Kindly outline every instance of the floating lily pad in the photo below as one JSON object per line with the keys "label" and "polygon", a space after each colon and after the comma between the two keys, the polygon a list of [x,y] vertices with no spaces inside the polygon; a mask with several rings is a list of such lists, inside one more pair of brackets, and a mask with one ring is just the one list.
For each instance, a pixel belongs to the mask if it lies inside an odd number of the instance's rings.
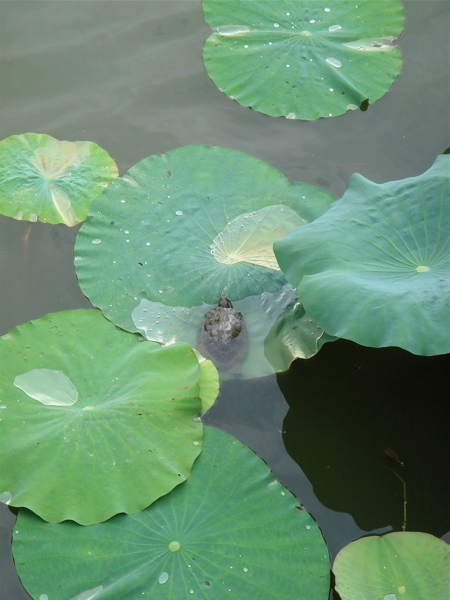
{"label": "floating lily pad", "polygon": [[35,600],[45,593],[52,600],[66,600],[90,590],[89,598],[111,599],[147,597],[157,600],[180,598],[255,599],[263,594],[264,600],[327,600],[329,588],[329,561],[327,548],[317,525],[286,488],[276,481],[264,462],[249,449],[229,435],[205,426],[204,450],[194,465],[191,477],[184,484],[137,515],[118,515],[107,522],[89,527],[81,527],[73,523],[51,524],[43,521],[28,511],[20,510],[15,528],[13,552],[19,575],[26,588]]}
{"label": "floating lily pad", "polygon": [[118,175],[117,166],[105,150],[92,142],[84,141],[79,142],[61,141],[45,134],[26,133],[22,135],[13,135],[0,142],[0,152],[1,156],[0,171],[1,190],[0,195],[0,213],[19,220],[40,221],[51,223],[63,223],[71,227],[81,222],[86,218],[91,203]]}
{"label": "floating lily pad", "polygon": [[336,589],[343,600],[365,600],[369,598],[379,598],[385,600],[448,600],[449,586],[450,546],[442,540],[426,533],[414,532],[396,532],[381,536],[365,537],[352,542],[341,550],[335,559],[333,570],[336,577]]}
{"label": "floating lily pad", "polygon": [[306,184],[291,182],[280,172],[262,161],[236,150],[209,146],[187,146],[161,155],[151,156],[138,163],[112,184],[93,204],[90,216],[77,235],[75,250],[75,264],[80,285],[92,303],[100,308],[107,318],[128,331],[138,331],[130,315],[143,299],[173,307],[189,307],[216,304],[224,292],[233,303],[249,296],[280,290],[287,283],[276,262],[271,248],[275,238],[284,236],[291,229],[315,218],[326,210],[335,197],[321,189]]}
{"label": "floating lily pad", "polygon": [[274,250],[280,265],[290,283],[298,288],[300,298],[311,317],[329,334],[349,339],[366,346],[399,346],[415,354],[426,355],[444,354],[450,351],[449,320],[449,275],[450,271],[448,198],[449,190],[450,156],[440,155],[429,170],[419,176],[381,184],[374,183],[357,174],[351,176],[344,196],[316,221],[293,231],[285,238],[274,243]]}
{"label": "floating lily pad", "polygon": [[[235,364],[232,377],[236,379],[239,374],[242,379],[261,377],[277,371],[287,370],[294,358],[309,358],[318,352],[324,342],[332,340],[305,312],[298,299],[297,291],[287,283],[278,293],[264,293],[258,296],[251,296],[233,303],[234,308],[242,314],[248,337],[248,345],[247,352],[243,359]],[[132,319],[137,329],[148,339],[166,345],[181,340],[198,347],[200,324],[205,313],[214,306],[205,304],[192,308],[167,306],[161,303],[142,299],[138,306],[132,311]],[[225,371],[221,371],[221,378],[226,379],[231,376]]]}
{"label": "floating lily pad", "polygon": [[402,3],[398,0],[383,2],[376,0],[361,0],[357,2],[345,0],[275,0],[203,0],[205,18],[214,32],[204,45],[204,62],[209,75],[218,88],[239,103],[272,116],[282,116],[292,119],[314,119],[339,115],[369,102],[373,103],[388,91],[401,69],[402,63],[401,52],[394,42],[403,29],[404,18]]}
{"label": "floating lily pad", "polygon": [[[0,491],[11,505],[28,507],[47,521],[57,522],[69,519],[85,525],[105,520],[120,512],[133,513],[141,510],[185,480],[189,475],[193,462],[201,450],[202,434],[200,390],[201,370],[193,349],[185,343],[163,348],[152,342],[138,342],[138,336],[119,330],[98,311],[77,310],[52,314],[18,327],[0,339],[0,350],[2,402],[0,452],[3,464],[0,473]],[[211,391],[206,394],[211,405]]]}

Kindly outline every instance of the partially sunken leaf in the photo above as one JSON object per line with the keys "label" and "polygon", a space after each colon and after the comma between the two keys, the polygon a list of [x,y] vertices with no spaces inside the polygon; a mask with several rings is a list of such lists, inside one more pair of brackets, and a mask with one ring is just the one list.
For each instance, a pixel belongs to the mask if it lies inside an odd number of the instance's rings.
{"label": "partially sunken leaf", "polygon": [[[244,379],[262,377],[277,371],[287,370],[295,358],[308,358],[316,354],[324,342],[332,340],[305,312],[298,299],[297,291],[287,283],[281,290],[275,293],[266,292],[257,296],[251,296],[233,303],[234,308],[241,313],[246,329],[245,333],[248,338],[246,351],[243,356],[238,353],[232,355],[231,370],[234,379],[238,377]],[[200,325],[204,316],[213,306],[204,304],[191,308],[167,306],[161,303],[142,299],[131,315],[136,328],[149,340],[156,341],[166,345],[182,340],[198,348]],[[230,378],[226,371],[221,370],[221,379]]]}
{"label": "partially sunken leaf", "polygon": [[93,204],[90,217],[77,234],[75,250],[75,264],[80,285],[93,304],[99,307],[110,320],[128,331],[137,331],[130,315],[142,299],[174,307],[187,307],[216,304],[223,293],[233,302],[265,292],[276,292],[287,283],[273,257],[272,244],[277,237],[282,237],[291,229],[322,214],[335,198],[323,190],[309,185],[291,182],[279,171],[260,160],[236,150],[210,146],[187,146],[161,155],[151,156],[141,161],[115,182]]}
{"label": "partially sunken leaf", "polygon": [[[52,314],[18,327],[0,339],[0,362],[3,366],[0,382],[3,403],[0,444],[1,467],[0,472],[0,497],[13,506],[25,506],[52,523],[70,519],[85,525],[102,521],[120,512],[133,513],[141,510],[185,480],[189,475],[193,462],[201,450],[202,434],[200,390],[201,369],[194,352],[186,343],[163,348],[153,342],[138,342],[138,336],[119,330],[98,311],[77,310]],[[213,390],[207,394],[208,404],[212,403]]]}
{"label": "partially sunken leaf", "polygon": [[85,219],[94,198],[99,195],[118,174],[117,166],[105,150],[92,142],[84,141],[79,142],[60,141],[46,134],[26,133],[21,135],[13,135],[0,142],[0,183],[0,213],[19,220],[40,221],[51,223],[63,223],[71,227]]}
{"label": "partially sunken leaf", "polygon": [[257,0],[203,0],[205,17],[213,32],[206,42],[204,49],[204,62],[209,75],[219,89],[238,102],[272,116],[283,116],[290,119],[313,119],[338,115],[374,102],[387,92],[400,71],[402,64],[401,54],[395,43],[403,28],[404,18],[401,0],[380,1],[376,0],[315,0],[311,2],[304,0]]}
{"label": "partially sunken leaf", "polygon": [[395,532],[380,537],[376,536],[362,538],[351,543],[340,551],[335,560],[333,569],[336,579],[336,589],[343,600],[365,600],[369,598],[388,600],[448,600],[449,584],[450,546],[443,541],[429,534],[414,532]]}
{"label": "partially sunken leaf", "polygon": [[204,450],[195,463],[189,480],[142,512],[132,516],[118,515],[107,522],[89,527],[81,527],[73,523],[47,524],[28,511],[21,510],[15,527],[13,553],[22,582],[35,600],[44,592],[52,600],[66,600],[86,590],[101,590],[99,597],[106,600],[147,597],[162,600],[172,600],[176,598],[255,599],[263,594],[264,600],[327,600],[329,588],[329,561],[327,548],[317,525],[308,513],[301,508],[294,496],[275,479],[264,462],[249,449],[229,435],[205,426]]}
{"label": "partially sunken leaf", "polygon": [[441,154],[429,170],[419,176],[378,185],[357,174],[351,176],[344,196],[317,220],[293,231],[285,238],[274,243],[276,257],[289,282],[298,288],[300,298],[311,317],[328,333],[371,347],[399,346],[415,354],[426,355],[444,354],[450,351],[449,320],[449,275],[450,271],[448,198],[449,190],[450,156]]}

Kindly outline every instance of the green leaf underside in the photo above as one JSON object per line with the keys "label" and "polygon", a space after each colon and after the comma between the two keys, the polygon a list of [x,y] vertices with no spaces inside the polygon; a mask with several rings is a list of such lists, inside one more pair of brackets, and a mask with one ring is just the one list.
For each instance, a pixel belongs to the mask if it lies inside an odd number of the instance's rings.
{"label": "green leaf underside", "polygon": [[313,119],[338,115],[357,108],[367,99],[371,104],[386,93],[401,70],[402,62],[400,50],[394,42],[403,29],[404,17],[401,1],[380,2],[376,0],[361,0],[356,2],[345,0],[317,0],[313,2],[284,0],[203,0],[205,19],[214,31],[205,43],[203,57],[208,74],[219,89],[240,103],[272,116],[282,116],[292,119]]}
{"label": "green leaf underside", "polygon": [[449,587],[450,547],[444,541],[426,533],[414,532],[396,532],[385,535],[362,538],[351,543],[340,551],[335,560],[333,570],[336,577],[336,589],[343,600],[364,600],[368,598],[378,598],[386,600],[447,600]]}
{"label": "green leaf underside", "polygon": [[76,142],[60,141],[46,134],[26,133],[22,135],[13,135],[0,142],[1,161],[0,166],[0,213],[19,220],[40,221],[51,223],[62,223],[72,227],[85,219],[94,198],[103,192],[110,182],[118,176],[117,166],[107,152],[94,143],[86,141]]}
{"label": "green leaf underside", "polygon": [[[287,283],[280,291],[273,294],[267,292],[257,296],[251,296],[234,303],[234,308],[242,314],[248,335],[248,351],[240,366],[239,372],[242,379],[261,377],[279,371],[287,370],[295,358],[308,358],[317,353],[323,342],[324,331],[311,320],[298,301],[297,291]],[[214,306],[205,304],[190,309],[183,307],[170,307],[158,302],[153,302],[143,299],[131,314],[136,327],[149,340],[167,344],[182,340],[195,347],[198,347],[198,334],[204,314]],[[222,370],[221,375],[222,380],[229,376]]]}
{"label": "green leaf underside", "polygon": [[36,600],[45,592],[51,600],[65,600],[86,590],[98,590],[99,598],[114,600],[127,597],[149,597],[156,600],[180,598],[257,598],[262,595],[267,600],[327,600],[329,587],[329,561],[327,549],[318,527],[308,513],[301,508],[292,494],[276,481],[265,464],[249,449],[227,434],[205,426],[204,451],[195,463],[192,474],[188,481],[144,511],[132,516],[120,515],[105,523],[88,527],[81,527],[71,523],[55,525],[44,522],[28,511],[20,511],[14,534],[13,551],[19,574],[26,588]]}
{"label": "green leaf underside", "polygon": [[449,212],[447,206],[449,191],[449,156],[440,155],[429,170],[419,176],[378,185],[356,174],[351,177],[344,196],[316,221],[292,232],[286,238],[275,242],[274,249],[279,263],[289,282],[298,288],[300,297],[311,317],[328,333],[369,346],[399,346],[413,353],[425,355],[443,354],[450,350],[448,293],[450,265],[448,249]]}
{"label": "green leaf underside", "polygon": [[[199,386],[200,368],[192,348],[185,343],[163,348],[152,342],[139,342],[137,336],[119,330],[97,311],[77,310],[52,314],[18,327],[0,339],[0,361],[3,367],[0,383],[3,391],[0,485],[0,493],[9,492],[9,504],[29,508],[48,521],[55,522],[70,519],[85,525],[105,520],[120,512],[132,513],[141,510],[188,477],[194,460],[201,450],[202,424],[198,419],[201,409]],[[47,398],[55,396],[54,380],[41,375],[49,370],[61,372],[78,392],[78,400],[71,405],[43,403],[17,387],[17,377],[32,376],[31,391]],[[40,374],[36,383],[36,369]]]}
{"label": "green leaf underside", "polygon": [[[148,157],[134,166],[93,203],[90,217],[80,230],[75,245],[75,264],[79,281],[84,293],[116,324],[129,331],[136,331],[130,314],[143,298],[170,306],[189,307],[216,303],[223,292],[234,302],[252,295],[278,291],[286,282],[281,272],[249,261],[250,246],[256,247],[265,236],[267,247],[272,247],[273,238],[267,234],[267,224],[276,228],[281,224],[280,237],[286,233],[282,210],[293,223],[292,212],[296,213],[297,222],[309,221],[323,213],[335,198],[321,189],[305,184],[289,182],[284,175],[264,162],[239,151],[211,146],[186,146],[165,154]],[[238,262],[227,264],[218,261],[213,252],[219,238],[230,244],[230,235],[236,242],[234,248],[239,255],[244,240],[247,244]],[[244,239],[246,224],[259,219],[265,227],[249,229],[250,242]]]}

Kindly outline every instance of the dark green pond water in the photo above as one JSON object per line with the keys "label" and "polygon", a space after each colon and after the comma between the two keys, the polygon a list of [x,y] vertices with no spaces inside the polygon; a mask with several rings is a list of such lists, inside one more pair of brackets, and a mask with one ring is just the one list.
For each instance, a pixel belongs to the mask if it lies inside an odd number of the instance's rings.
{"label": "dark green pond water", "polygon": [[[448,146],[449,2],[405,0],[406,26],[399,42],[404,58],[403,70],[390,91],[365,112],[357,111],[336,118],[305,122],[271,118],[238,105],[216,89],[203,67],[202,48],[211,31],[204,20],[200,0],[153,0],[149,2],[75,2],[2,1],[2,137],[31,131],[47,133],[59,139],[95,141],[117,161],[121,173],[143,158],[189,144],[209,144],[239,149],[263,160],[285,173],[290,179],[315,184],[341,197],[348,177],[355,171],[378,183],[417,175],[429,168],[437,156]],[[447,425],[448,357],[417,357],[395,348],[374,350],[339,339],[308,361],[296,361],[287,373],[256,380],[226,382],[206,422],[226,430],[254,449],[311,513],[320,526],[333,556],[347,543],[369,531],[401,530],[405,481],[407,499],[407,529],[443,536],[448,529]],[[78,229],[0,218],[1,286],[0,334],[49,312],[91,307],[78,286],[73,265],[73,244]],[[0,514],[0,600],[29,599],[16,575],[10,552],[10,540],[15,516],[2,504]],[[397,453],[404,467],[384,453],[389,447]]]}

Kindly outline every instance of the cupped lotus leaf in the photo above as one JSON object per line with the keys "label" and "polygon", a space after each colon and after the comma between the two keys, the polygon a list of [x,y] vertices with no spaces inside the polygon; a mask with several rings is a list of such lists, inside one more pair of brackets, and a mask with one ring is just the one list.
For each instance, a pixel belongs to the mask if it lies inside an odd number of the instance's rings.
{"label": "cupped lotus leaf", "polygon": [[327,600],[329,588],[329,560],[327,548],[317,524],[286,488],[274,478],[267,466],[250,450],[230,435],[205,426],[204,450],[194,465],[191,477],[183,484],[145,510],[135,515],[117,515],[107,522],[85,528],[69,522],[56,525],[44,522],[29,511],[21,510],[15,526],[13,552],[19,575],[26,588],[35,600],[44,592],[53,600],[65,600],[85,591],[100,589],[99,598],[108,599],[148,597],[157,600],[171,600],[175,598],[254,599],[263,596],[265,600]]}
{"label": "cupped lotus leaf", "polygon": [[[202,436],[200,389],[201,370],[194,351],[185,343],[162,348],[157,344],[138,340],[138,336],[119,330],[98,311],[76,310],[48,315],[20,326],[0,339],[0,362],[3,368],[0,383],[3,404],[0,443],[0,492],[9,492],[9,505],[27,507],[51,523],[70,519],[85,525],[102,521],[120,512],[133,513],[141,510],[185,480],[189,476],[192,465],[201,450]],[[78,391],[78,398],[72,404],[60,400],[60,379],[49,376],[49,372],[64,374],[64,386],[70,381],[72,390]],[[76,397],[69,391],[71,401]]]}
{"label": "cupped lotus leaf", "polygon": [[[306,314],[298,299],[297,291],[287,283],[281,290],[275,293],[266,292],[258,296],[251,296],[233,303],[234,308],[242,314],[248,338],[247,353],[233,371],[232,377],[245,379],[260,377],[279,371],[287,370],[295,358],[309,358],[318,352],[324,342],[332,339]],[[142,299],[138,306],[132,311],[132,318],[136,328],[149,340],[158,342],[165,345],[181,340],[185,341],[194,347],[198,346],[200,324],[204,316],[213,306],[205,304],[193,308],[167,306],[161,303]],[[222,369],[221,378],[226,379],[232,376]]]}
{"label": "cupped lotus leaf", "polygon": [[401,52],[394,42],[403,29],[404,18],[402,3],[398,0],[383,2],[376,0],[361,0],[356,3],[348,0],[276,0],[202,0],[205,17],[213,32],[204,45],[204,62],[209,75],[218,88],[239,103],[272,116],[283,116],[290,119],[314,119],[339,115],[380,98],[388,91],[401,69],[402,63]]}
{"label": "cupped lotus leaf", "polygon": [[[216,304],[223,293],[234,303],[248,296],[277,291],[286,284],[285,276],[273,266],[272,241],[304,221],[309,221],[322,214],[335,199],[332,195],[314,186],[289,181],[282,173],[260,160],[236,150],[211,146],[186,146],[161,155],[150,156],[135,165],[122,177],[118,179],[93,203],[90,216],[77,235],[75,250],[75,264],[80,285],[92,303],[100,308],[108,319],[128,331],[137,331],[130,314],[142,299],[175,307],[189,307]],[[223,259],[229,250],[232,260]]]}
{"label": "cupped lotus leaf", "polygon": [[335,558],[333,569],[336,579],[336,589],[343,600],[365,600],[369,598],[379,598],[385,600],[448,600],[449,588],[450,546],[442,540],[426,533],[416,532],[395,532],[382,536],[372,536],[359,539],[344,547]]}
{"label": "cupped lotus leaf", "polygon": [[19,220],[40,221],[51,223],[63,223],[71,227],[81,222],[86,218],[91,203],[118,175],[117,166],[106,151],[93,142],[85,141],[70,142],[58,140],[46,134],[27,133],[8,137],[0,142],[0,179],[1,183],[0,200],[0,213]]}
{"label": "cupped lotus leaf", "polygon": [[448,208],[450,156],[440,155],[428,171],[419,176],[381,184],[374,183],[357,174],[351,176],[344,196],[316,221],[296,230],[274,243],[274,249],[279,263],[289,282],[298,287],[299,295],[308,313],[327,333],[373,347],[399,346],[415,354],[426,355],[444,354],[450,351],[449,320],[449,212]]}

